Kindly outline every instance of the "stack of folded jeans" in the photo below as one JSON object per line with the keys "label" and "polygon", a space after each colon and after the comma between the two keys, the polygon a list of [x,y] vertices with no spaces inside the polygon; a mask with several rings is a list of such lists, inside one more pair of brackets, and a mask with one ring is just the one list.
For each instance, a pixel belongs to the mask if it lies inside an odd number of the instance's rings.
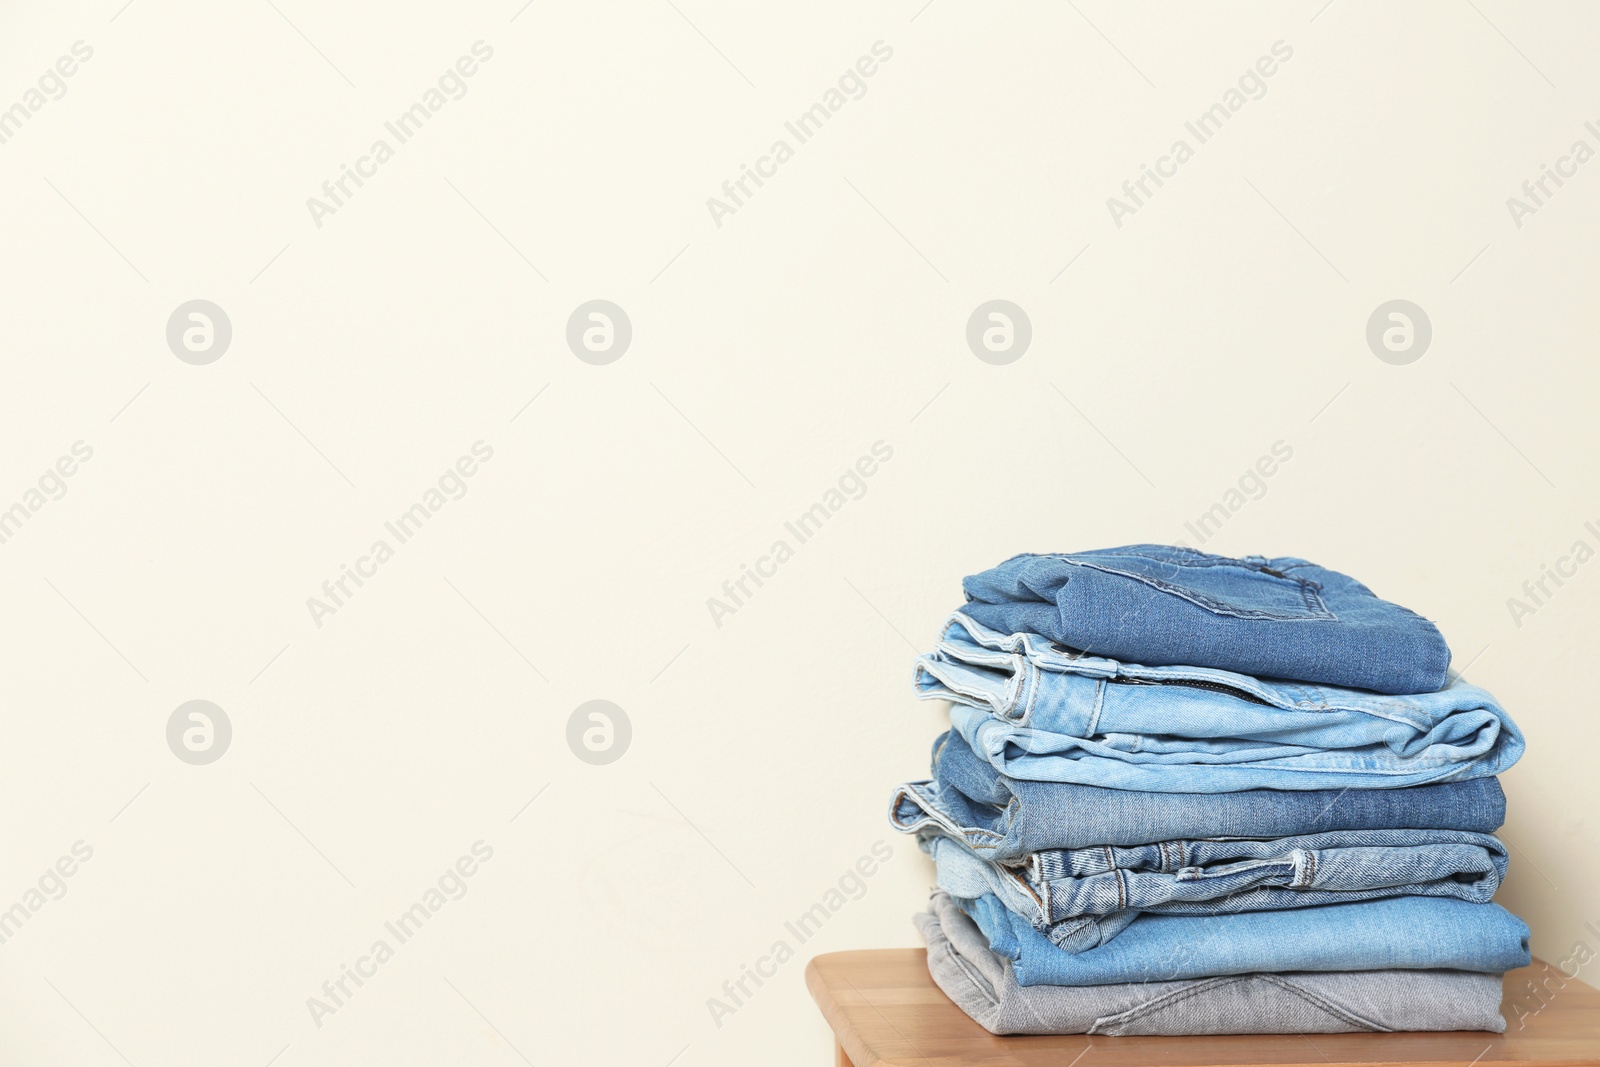
{"label": "stack of folded jeans", "polygon": [[1529,962],[1527,926],[1491,900],[1507,868],[1506,847],[1492,834],[1504,821],[1505,799],[1495,776],[1515,762],[1525,746],[1518,728],[1487,692],[1447,675],[1450,651],[1435,625],[1343,575],[1295,558],[1230,559],[1183,548],[1142,545],[1072,555],[1022,555],[964,581],[968,604],[949,618],[938,646],[915,665],[917,695],[949,702],[952,729],[934,743],[933,779],[901,785],[891,803],[891,820],[934,857],[939,888],[928,912],[918,916],[934,981],[993,1033],[1180,1034],[1502,1029],[1499,975]]}

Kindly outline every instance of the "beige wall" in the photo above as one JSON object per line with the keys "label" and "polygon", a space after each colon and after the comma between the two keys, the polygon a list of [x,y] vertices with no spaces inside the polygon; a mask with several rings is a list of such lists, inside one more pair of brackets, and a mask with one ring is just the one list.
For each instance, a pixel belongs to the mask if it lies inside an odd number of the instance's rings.
{"label": "beige wall", "polygon": [[[101,0],[0,6],[0,106],[23,105],[0,152],[1,246],[0,505],[27,513],[0,548],[7,724],[0,904],[28,915],[0,948],[0,1057],[7,1062],[317,1064],[579,1062],[703,1065],[825,1063],[827,1034],[803,990],[802,959],[819,951],[907,944],[932,871],[883,818],[891,785],[922,774],[941,711],[911,699],[908,665],[959,599],[959,577],[1017,552],[1177,540],[1280,440],[1293,456],[1205,542],[1224,553],[1298,554],[1351,573],[1440,623],[1472,679],[1497,693],[1529,735],[1529,756],[1506,778],[1515,864],[1502,899],[1534,926],[1536,951],[1559,959],[1600,915],[1593,666],[1600,563],[1586,563],[1533,613],[1515,620],[1506,602],[1580,540],[1600,549],[1593,299],[1600,162],[1590,162],[1518,220],[1506,202],[1581,139],[1599,150],[1598,12],[1579,3],[1110,5],[882,3],[353,4]],[[997,298],[1026,309],[1032,347],[1005,367],[979,361],[963,336],[973,308]],[[596,297],[626,309],[632,345],[609,366],[580,361],[563,339],[569,314]],[[179,361],[163,335],[170,314],[190,299],[212,300],[231,320],[232,344],[206,366]],[[1392,298],[1422,306],[1434,333],[1422,359],[1391,366],[1367,348],[1367,318]],[[188,766],[167,747],[173,709],[198,698],[224,709],[233,737],[222,759]],[[568,718],[594,698],[624,709],[633,734],[620,760],[591,766],[568,749]],[[806,544],[785,530],[879,441],[892,453]],[[805,144],[786,129],[881,40],[892,54]],[[1292,52],[1205,144],[1185,130],[1281,40]],[[473,474],[404,545],[386,529],[465,455]],[[474,71],[405,144],[386,129],[465,55]],[[714,618],[706,603],[783,538],[793,551],[733,613]],[[1106,202],[1182,137],[1193,155],[1116,221]],[[706,205],[781,138],[793,151],[731,214]],[[386,929],[461,860],[436,913],[403,944]],[[318,1021],[306,1001],[358,962],[371,976]],[[26,94],[78,40],[91,47],[55,100]],[[776,974],[727,1015],[707,1002],[756,964]],[[314,219],[306,200],[359,163],[367,179]],[[370,576],[316,616],[306,602],[358,562]],[[68,478],[27,495],[77,441],[93,451]],[[820,903],[830,917],[804,945],[785,925]],[[381,137],[393,158],[360,164]],[[360,964],[383,938],[394,957]]]}

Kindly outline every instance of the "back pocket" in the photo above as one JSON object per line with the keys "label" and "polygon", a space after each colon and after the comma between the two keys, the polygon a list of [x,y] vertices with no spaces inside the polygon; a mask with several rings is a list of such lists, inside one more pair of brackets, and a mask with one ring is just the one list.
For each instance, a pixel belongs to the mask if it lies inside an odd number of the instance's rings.
{"label": "back pocket", "polygon": [[1074,564],[1136,581],[1152,589],[1185,600],[1220,616],[1251,620],[1333,620],[1337,617],[1326,607],[1316,583],[1270,568],[1264,561],[1244,560],[1173,550],[1156,555],[1124,552],[1061,557]]}

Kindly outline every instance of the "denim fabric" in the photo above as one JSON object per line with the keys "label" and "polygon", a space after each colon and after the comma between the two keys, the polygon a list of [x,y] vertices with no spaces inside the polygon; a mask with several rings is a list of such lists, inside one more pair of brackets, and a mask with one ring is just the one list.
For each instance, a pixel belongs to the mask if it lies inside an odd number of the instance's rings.
{"label": "denim fabric", "polygon": [[950,618],[937,650],[917,660],[914,683],[921,698],[953,701],[950,720],[975,749],[1012,777],[1164,792],[1218,793],[1248,789],[1390,788],[1495,775],[1512,765],[1525,749],[1521,732],[1486,691],[1459,681],[1438,692],[1400,696],[1271,681],[1209,668],[1140,666],[1060,649],[1034,634],[1001,634],[957,613]]}
{"label": "denim fabric", "polygon": [[994,1034],[1204,1035],[1477,1030],[1503,1032],[1506,1024],[1499,1011],[1503,986],[1498,975],[1448,970],[1386,970],[1320,973],[1253,974],[1189,980],[1122,983],[1091,986],[1019,986],[1010,961],[993,954],[983,934],[946,894],[935,892],[927,911],[913,918],[927,945],[928,968],[935,983],[967,1014]]}
{"label": "denim fabric", "polygon": [[924,830],[918,844],[939,863],[959,864],[982,877],[986,889],[1066,952],[1083,952],[1107,943],[1143,912],[1173,915],[1231,914],[1351,902],[1406,895],[1444,897],[1480,903],[1490,902],[1503,877],[1507,862],[1505,848],[1495,837],[1450,831],[1382,830],[1341,832],[1266,841],[1240,840],[1176,841],[1125,849],[1109,847],[1038,852],[1020,866],[1003,866],[980,859],[957,840]]}
{"label": "denim fabric", "polygon": [[1082,916],[1053,923],[1046,917],[1043,904],[1017,869],[987,862],[966,851],[948,837],[926,833],[919,836],[918,845],[935,860],[939,888],[965,901],[986,896],[1013,916],[1037,930],[1061,951],[1074,954],[1090,951],[1111,943],[1140,917],[1140,911],[1128,909],[1101,916]]}
{"label": "denim fabric", "polygon": [[1011,960],[1020,985],[1094,985],[1135,981],[1188,979],[1254,972],[1444,969],[1499,973],[1529,964],[1528,927],[1500,906],[1434,897],[1403,897],[1293,909],[1211,916],[1141,915],[1116,937],[1100,947],[1076,954],[1064,952],[985,890],[982,877],[940,859],[939,886],[954,897],[983,930],[995,952]]}
{"label": "denim fabric", "polygon": [[1426,693],[1443,687],[1451,654],[1435,624],[1402,607],[1383,600],[1350,577],[1295,558],[1228,558],[1173,546],[1137,545],[1071,554],[1024,554],[964,580],[965,613],[985,626],[1007,633],[1031,632],[1084,651],[1146,665],[1190,665],[1395,694]]}
{"label": "denim fabric", "polygon": [[1389,790],[1253,791],[1217,794],[1156,793],[1010,779],[975,754],[960,736],[951,731],[934,742],[934,780],[903,784],[891,799],[890,819],[897,829],[910,833],[929,826],[961,839],[985,858],[1002,863],[1020,862],[1030,853],[1051,849],[1138,845],[1188,838],[1278,838],[1331,831],[1399,828],[1442,829],[1491,833],[1504,823],[1505,797],[1497,780],[1489,778]]}

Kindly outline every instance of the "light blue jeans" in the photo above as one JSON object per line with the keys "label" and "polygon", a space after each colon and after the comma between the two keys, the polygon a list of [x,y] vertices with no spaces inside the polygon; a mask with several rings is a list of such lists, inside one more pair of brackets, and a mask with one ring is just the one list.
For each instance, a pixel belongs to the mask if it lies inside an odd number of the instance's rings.
{"label": "light blue jeans", "polygon": [[958,840],[925,831],[918,842],[938,863],[959,865],[981,877],[986,889],[1066,952],[1084,952],[1109,942],[1144,912],[1177,915],[1209,915],[1296,908],[1409,895],[1446,897],[1480,903],[1490,902],[1508,865],[1505,847],[1493,836],[1448,831],[1375,830],[1336,832],[1273,840],[1229,840],[1172,841],[1131,848],[1053,849],[1032,854],[1022,865],[1006,866],[984,861]]}
{"label": "light blue jeans", "polygon": [[1219,1034],[1294,1034],[1362,1031],[1477,1030],[1504,1032],[1506,1023],[1499,1013],[1503,985],[1499,975],[1453,970],[1391,970],[1344,972],[1274,972],[1195,979],[1064,986],[1039,985],[1023,988],[1017,983],[1010,961],[995,955],[984,935],[945,893],[934,892],[928,911],[913,917],[927,944],[928,969],[935,982],[959,1007],[992,1033],[1196,1036]]}
{"label": "light blue jeans", "polygon": [[1491,776],[1511,766],[1525,749],[1521,733],[1488,692],[1460,681],[1434,693],[1391,695],[1263,679],[1204,667],[1148,667],[1075,652],[1031,633],[1002,634],[958,613],[952,616],[934,653],[920,657],[914,671],[918,697],[951,701],[951,723],[976,752],[1010,777],[1160,792],[1215,793],[1264,788],[1283,790],[1390,788]]}
{"label": "light blue jeans", "polygon": [[970,857],[950,862],[963,853],[953,847],[938,858],[938,882],[978,923],[997,954],[1012,960],[1019,984],[1094,985],[1133,981],[1159,981],[1256,972],[1373,970],[1434,968],[1499,973],[1530,963],[1527,926],[1497,904],[1469,902],[1445,897],[1408,896],[1281,910],[1197,916],[1144,914],[1104,945],[1077,954],[1064,951],[989,892],[982,861]]}

